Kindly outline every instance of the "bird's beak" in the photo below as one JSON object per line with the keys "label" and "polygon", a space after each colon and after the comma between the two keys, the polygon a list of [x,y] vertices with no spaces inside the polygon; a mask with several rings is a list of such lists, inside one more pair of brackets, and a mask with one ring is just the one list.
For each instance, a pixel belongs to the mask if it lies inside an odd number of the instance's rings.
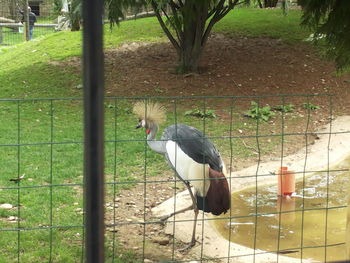
{"label": "bird's beak", "polygon": [[143,127],[142,126],[142,122],[140,122],[136,127],[136,129]]}

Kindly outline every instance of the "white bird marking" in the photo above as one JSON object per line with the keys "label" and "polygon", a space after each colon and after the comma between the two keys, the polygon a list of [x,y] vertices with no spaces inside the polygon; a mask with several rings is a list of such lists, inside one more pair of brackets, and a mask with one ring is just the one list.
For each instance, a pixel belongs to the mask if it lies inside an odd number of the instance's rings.
{"label": "white bird marking", "polygon": [[176,142],[170,140],[166,142],[166,149],[169,160],[176,171],[181,178],[185,181],[189,181],[196,191],[197,194],[203,197],[205,197],[210,185],[209,176],[209,165],[205,164],[199,163],[195,161],[185,153],[181,149]]}

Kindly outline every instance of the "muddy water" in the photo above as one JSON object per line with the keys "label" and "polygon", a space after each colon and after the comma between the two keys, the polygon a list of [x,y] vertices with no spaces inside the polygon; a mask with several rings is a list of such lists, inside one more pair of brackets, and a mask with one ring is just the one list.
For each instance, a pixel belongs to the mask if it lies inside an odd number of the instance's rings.
{"label": "muddy water", "polygon": [[[334,172],[314,174],[310,176],[306,176],[304,180],[297,182],[296,189],[297,194],[305,198],[277,198],[277,185],[258,187],[257,192],[255,187],[249,188],[232,195],[231,221],[227,219],[213,221],[213,225],[221,235],[232,242],[252,248],[268,251],[282,251],[283,255],[298,258],[318,260],[322,262],[346,259],[346,244],[345,246],[347,208],[341,206],[347,206],[350,173],[344,172]],[[339,165],[331,170],[348,168],[350,164],[350,158]]]}

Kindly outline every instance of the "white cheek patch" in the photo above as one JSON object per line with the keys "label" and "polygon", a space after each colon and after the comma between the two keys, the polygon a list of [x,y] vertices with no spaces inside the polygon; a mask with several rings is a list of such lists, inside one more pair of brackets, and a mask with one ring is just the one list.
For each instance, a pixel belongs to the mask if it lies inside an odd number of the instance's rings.
{"label": "white cheek patch", "polygon": [[145,120],[142,120],[141,123],[141,124],[144,129],[146,124]]}

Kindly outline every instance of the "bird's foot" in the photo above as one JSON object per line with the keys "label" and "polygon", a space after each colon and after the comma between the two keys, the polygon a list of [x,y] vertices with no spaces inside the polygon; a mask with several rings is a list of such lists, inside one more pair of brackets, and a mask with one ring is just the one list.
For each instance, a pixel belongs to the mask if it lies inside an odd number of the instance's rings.
{"label": "bird's foot", "polygon": [[162,216],[158,218],[161,224],[165,224],[166,220],[170,218],[172,216],[170,215],[164,215],[166,216]]}
{"label": "bird's foot", "polygon": [[186,252],[190,250],[191,248],[195,246],[196,242],[196,240],[193,240],[188,244],[189,245],[181,249],[178,250],[181,252]]}

